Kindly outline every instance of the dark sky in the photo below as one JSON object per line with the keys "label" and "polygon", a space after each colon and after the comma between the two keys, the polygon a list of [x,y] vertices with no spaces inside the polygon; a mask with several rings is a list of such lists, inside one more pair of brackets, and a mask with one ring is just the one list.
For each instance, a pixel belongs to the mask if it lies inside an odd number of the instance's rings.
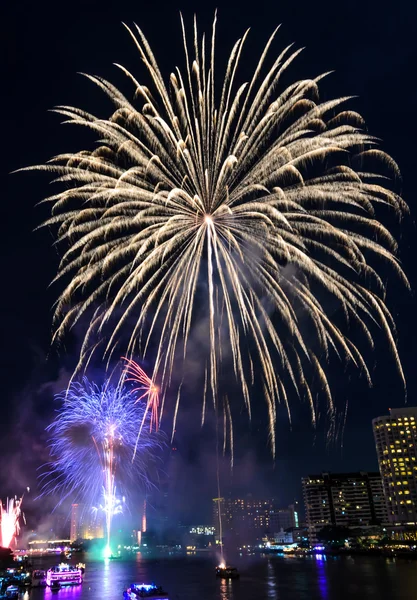
{"label": "dark sky", "polygon": [[[417,276],[414,220],[417,208],[415,198],[417,86],[415,75],[417,60],[417,6],[408,0],[384,3],[379,0],[274,2],[233,0],[226,2],[137,2],[130,0],[73,0],[67,3],[22,0],[1,3],[0,22],[2,109],[0,113],[3,154],[1,164],[1,308],[0,312],[1,344],[0,445],[1,457],[0,496],[21,491],[17,488],[34,479],[34,468],[45,458],[43,429],[52,416],[51,396],[64,382],[74,358],[50,352],[51,310],[57,290],[47,289],[56,271],[58,258],[48,231],[33,231],[47,214],[35,204],[49,193],[47,177],[31,174],[9,174],[13,170],[27,165],[40,164],[58,152],[79,149],[76,131],[59,125],[60,117],[47,111],[57,104],[71,104],[101,113],[102,98],[77,72],[99,74],[119,85],[122,79],[113,62],[121,63],[140,75],[144,73],[134,48],[121,22],[137,22],[147,35],[165,74],[182,61],[179,8],[188,19],[197,10],[201,28],[209,30],[215,6],[219,9],[218,56],[223,62],[233,43],[249,25],[252,29],[246,48],[253,61],[242,69],[252,68],[274,26],[283,23],[275,48],[277,52],[290,42],[307,48],[290,70],[291,80],[335,69],[335,73],[324,81],[321,89],[324,98],[356,94],[349,107],[363,114],[370,132],[383,140],[382,147],[399,163],[403,176],[403,194],[411,209],[411,217],[402,225],[400,255],[414,289]],[[236,489],[253,489],[254,493],[273,494],[284,504],[300,494],[299,477],[313,471],[375,469],[377,465],[372,439],[371,418],[404,403],[404,394],[385,346],[381,342],[375,349],[375,387],[371,391],[361,384],[341,379],[336,384],[337,401],[350,400],[343,447],[339,443],[326,448],[324,423],[315,434],[309,425],[307,409],[295,409],[295,421],[291,432],[284,414],[279,414],[277,460],[274,465],[266,445],[265,422],[255,420],[249,432],[239,434],[236,469],[233,478]],[[388,302],[398,323],[399,347],[408,381],[408,402],[415,405],[416,331],[415,298],[395,282],[389,288]],[[211,435],[190,428],[185,414],[178,429],[183,465],[190,492],[211,496],[210,485],[202,486],[207,462],[211,462]],[[5,461],[12,466],[5,478]]]}

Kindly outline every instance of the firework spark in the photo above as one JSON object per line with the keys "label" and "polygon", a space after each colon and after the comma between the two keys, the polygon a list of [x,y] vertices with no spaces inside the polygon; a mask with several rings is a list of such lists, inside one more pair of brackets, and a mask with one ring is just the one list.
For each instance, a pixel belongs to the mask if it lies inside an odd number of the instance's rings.
{"label": "firework spark", "polygon": [[0,517],[1,539],[1,543],[2,547],[9,548],[13,543],[20,530],[20,521],[23,496],[19,500],[17,496],[13,499],[7,499],[5,508],[0,500]]}
{"label": "firework spark", "polygon": [[[130,486],[147,485],[147,469],[159,444],[158,437],[152,436],[146,432],[142,433],[138,444],[138,431],[146,416],[144,407],[136,403],[136,394],[132,391],[126,391],[122,386],[114,387],[108,383],[100,387],[83,378],[82,383],[72,383],[67,391],[56,397],[63,402],[54,421],[48,428],[51,434],[50,447],[52,460],[43,476],[45,480],[44,492],[60,494],[62,501],[70,495],[96,510],[101,510],[105,513],[107,541],[109,548],[112,520],[114,515],[122,512],[123,502],[116,495],[116,484],[119,491],[127,495]],[[98,505],[99,498],[103,498],[102,503]]]}
{"label": "firework spark", "polygon": [[[268,41],[249,82],[237,82],[247,32],[233,46],[219,91],[215,57],[216,19],[210,39],[200,35],[195,21],[191,45],[183,32],[186,65],[184,73],[177,67],[166,82],[144,35],[138,27],[129,30],[148,74],[149,88],[118,64],[134,87],[134,101],[129,101],[117,88],[100,77],[86,76],[107,94],[115,108],[108,120],[66,105],[55,109],[72,123],[88,128],[97,134],[100,143],[95,150],[61,154],[40,168],[54,173],[66,189],[46,199],[54,206],[47,226],[58,226],[58,244],[65,249],[57,278],[68,282],[56,306],[54,340],[58,340],[86,314],[91,316],[80,355],[80,369],[98,347],[109,359],[117,347],[130,357],[136,352],[144,354],[152,342],[157,348],[153,381],[159,381],[163,391],[170,382],[177,353],[186,358],[195,324],[205,323],[208,343],[205,389],[211,390],[215,407],[223,354],[232,355],[232,371],[251,415],[250,389],[256,373],[261,382],[268,407],[271,442],[274,448],[277,403],[284,402],[289,412],[288,382],[309,401],[313,420],[317,417],[310,381],[318,381],[331,415],[334,406],[326,369],[330,354],[356,366],[371,383],[367,356],[358,339],[373,347],[375,331],[383,330],[399,372],[404,378],[395,342],[393,320],[385,302],[385,283],[389,269],[409,285],[396,257],[397,243],[379,219],[381,205],[400,217],[408,208],[398,194],[391,190],[383,173],[399,176],[396,162],[377,148],[377,140],[366,132],[361,115],[339,107],[349,98],[319,101],[319,86],[324,75],[282,87],[281,78],[300,51],[288,47],[267,65],[276,30]],[[229,420],[232,413],[226,401],[225,414]],[[130,336],[127,341],[122,337],[127,328]]]}
{"label": "firework spark", "polygon": [[133,391],[139,395],[137,402],[146,399],[147,404],[144,417],[145,419],[149,410],[151,415],[150,422],[150,430],[151,432],[153,427],[156,432],[159,427],[159,419],[158,415],[159,403],[159,388],[149,377],[141,367],[134,361],[127,358],[123,358],[126,362],[125,375],[127,376],[125,380],[127,382],[134,382],[136,386]]}

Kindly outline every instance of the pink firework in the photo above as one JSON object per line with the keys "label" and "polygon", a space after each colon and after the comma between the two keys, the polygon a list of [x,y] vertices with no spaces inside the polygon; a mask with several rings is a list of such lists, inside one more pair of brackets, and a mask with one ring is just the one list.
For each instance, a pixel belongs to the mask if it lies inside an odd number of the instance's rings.
{"label": "pink firework", "polygon": [[139,394],[137,401],[146,400],[147,404],[145,417],[149,410],[151,414],[150,423],[150,432],[153,428],[158,431],[159,424],[159,388],[138,364],[134,361],[125,357],[121,357],[126,361],[125,374],[129,377],[125,380],[133,382],[138,386],[133,389]]}
{"label": "pink firework", "polygon": [[13,499],[7,499],[5,508],[0,500],[0,516],[1,538],[1,545],[4,547],[9,548],[15,540],[17,535],[19,534],[20,528],[19,520],[21,515],[21,509],[23,498],[18,499],[17,496]]}

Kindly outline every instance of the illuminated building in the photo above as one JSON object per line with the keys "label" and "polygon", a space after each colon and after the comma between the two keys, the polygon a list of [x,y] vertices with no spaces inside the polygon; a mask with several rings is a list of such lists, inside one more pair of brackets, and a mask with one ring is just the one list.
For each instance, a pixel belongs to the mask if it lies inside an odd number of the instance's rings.
{"label": "illuminated building", "polygon": [[220,542],[219,523],[219,511],[221,512],[222,520],[223,537],[226,542],[229,540],[238,545],[245,544],[251,544],[261,539],[269,529],[270,523],[270,514],[273,507],[273,500],[261,500],[255,499],[250,495],[239,498],[213,498],[213,524],[215,528],[216,536],[216,543]]}
{"label": "illuminated building", "polygon": [[99,516],[92,514],[88,514],[83,517],[82,521],[81,530],[81,538],[86,540],[99,539],[104,539],[104,520],[101,515]]}
{"label": "illuminated building", "polygon": [[183,543],[188,551],[207,550],[213,546],[215,542],[216,527],[212,526],[202,525],[197,525],[188,528],[187,530],[183,535]]}
{"label": "illuminated building", "polygon": [[338,474],[324,473],[317,475],[311,475],[302,479],[306,518],[310,543],[317,542],[317,533],[326,526],[360,527],[362,528],[387,522],[387,513],[383,495],[382,481],[379,473],[358,472],[356,473],[342,473]]}
{"label": "illuminated building", "polygon": [[284,531],[291,528],[295,528],[299,526],[298,512],[298,503],[288,506],[288,508],[283,508],[279,509],[273,508],[270,510],[269,519],[269,530],[271,534],[276,534],[279,532]]}
{"label": "illuminated building", "polygon": [[81,505],[73,503],[71,509],[71,514],[70,537],[70,541],[73,542],[76,540],[81,538]]}
{"label": "illuminated building", "polygon": [[189,534],[198,535],[210,536],[214,536],[215,534],[215,527],[211,526],[201,525],[197,526],[194,526],[189,529]]}
{"label": "illuminated building", "polygon": [[417,524],[417,407],[390,409],[390,415],[375,418],[372,422],[379,465],[383,486],[389,521],[393,524]]}
{"label": "illuminated building", "polygon": [[32,553],[35,552],[43,553],[41,552],[50,552],[63,551],[69,549],[71,543],[69,539],[55,539],[51,540],[43,539],[34,539],[28,542],[29,551]]}
{"label": "illuminated building", "polygon": [[71,511],[70,541],[73,542],[79,539],[86,539],[88,540],[100,538],[104,538],[104,520],[102,516],[85,509],[84,505],[80,504],[72,504]]}
{"label": "illuminated building", "polygon": [[142,522],[142,530],[141,528],[142,533],[145,533],[147,530],[147,521],[146,514],[147,502],[145,498],[143,503]]}
{"label": "illuminated building", "polygon": [[228,521],[226,513],[226,504],[224,498],[213,498],[213,524],[215,531],[215,543],[218,544],[222,541],[220,538],[220,521],[219,514],[221,517],[223,532],[224,537],[224,528]]}

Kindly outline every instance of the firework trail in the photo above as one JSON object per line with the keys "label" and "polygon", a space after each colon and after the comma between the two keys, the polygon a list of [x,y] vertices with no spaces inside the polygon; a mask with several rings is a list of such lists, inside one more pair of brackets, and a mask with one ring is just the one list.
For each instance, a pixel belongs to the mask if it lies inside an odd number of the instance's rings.
{"label": "firework trail", "polygon": [[154,431],[158,431],[159,425],[159,418],[158,414],[159,404],[159,389],[140,366],[133,360],[123,357],[126,362],[126,365],[124,373],[126,376],[125,382],[134,382],[137,386],[132,390],[136,393],[140,393],[137,402],[146,399],[147,404],[144,418],[146,418],[149,410],[151,415],[150,420],[150,432],[154,427]]}
{"label": "firework trail", "polygon": [[147,470],[160,443],[160,437],[143,432],[138,443],[138,431],[143,421],[149,421],[145,416],[145,408],[136,402],[136,395],[132,390],[128,391],[121,386],[113,387],[108,381],[101,387],[84,378],[81,383],[73,382],[66,391],[58,395],[57,399],[62,401],[62,407],[58,410],[55,421],[47,428],[51,435],[50,448],[52,460],[43,474],[44,482],[44,493],[61,495],[61,502],[70,495],[94,509],[101,510],[105,513],[108,548],[110,544],[111,528],[113,516],[122,512],[123,502],[118,498],[116,491],[127,497],[130,486],[148,485]]}
{"label": "firework trail", "polygon": [[[400,176],[396,162],[377,148],[377,140],[367,133],[360,114],[339,108],[348,98],[320,102],[319,85],[324,75],[282,86],[281,77],[300,52],[289,46],[275,58],[268,60],[276,32],[271,35],[248,83],[237,81],[247,32],[233,46],[222,83],[215,70],[216,18],[210,39],[199,34],[195,20],[192,43],[187,40],[184,28],[185,72],[177,67],[166,82],[142,30],[127,27],[147,71],[149,88],[118,64],[133,86],[132,103],[110,82],[96,76],[86,76],[108,96],[115,108],[107,120],[74,107],[60,106],[56,110],[70,122],[91,129],[100,141],[95,150],[61,154],[43,166],[30,168],[51,171],[66,188],[45,200],[52,204],[52,216],[45,225],[58,227],[57,242],[64,252],[57,277],[65,286],[55,308],[54,340],[58,340],[86,314],[90,317],[80,355],[79,368],[85,365],[96,350],[110,359],[117,348],[129,357],[157,346],[153,381],[159,381],[163,391],[171,381],[175,358],[185,358],[195,325],[205,323],[208,343],[205,390],[210,390],[217,411],[217,391],[224,352],[232,356],[232,374],[239,384],[250,416],[250,388],[255,379],[262,386],[268,409],[271,444],[274,449],[277,403],[284,402],[289,413],[288,384],[309,401],[313,421],[316,417],[311,381],[318,381],[331,416],[334,408],[326,366],[331,355],[358,368],[371,384],[366,356],[372,356],[375,332],[382,330],[401,377],[402,371],[394,337],[394,321],[385,303],[385,282],[390,270],[408,285],[396,255],[397,243],[378,217],[380,204],[399,217],[408,210],[400,196],[389,188],[388,176]],[[224,415],[231,420],[232,411],[226,402]],[[122,338],[128,328],[129,340]]]}
{"label": "firework trail", "polygon": [[5,508],[4,509],[3,504],[0,500],[0,516],[1,538],[1,543],[2,547],[9,548],[19,533],[20,529],[20,524],[19,522],[21,514],[21,510],[23,499],[23,495],[19,500],[17,496],[13,499],[7,499]]}

